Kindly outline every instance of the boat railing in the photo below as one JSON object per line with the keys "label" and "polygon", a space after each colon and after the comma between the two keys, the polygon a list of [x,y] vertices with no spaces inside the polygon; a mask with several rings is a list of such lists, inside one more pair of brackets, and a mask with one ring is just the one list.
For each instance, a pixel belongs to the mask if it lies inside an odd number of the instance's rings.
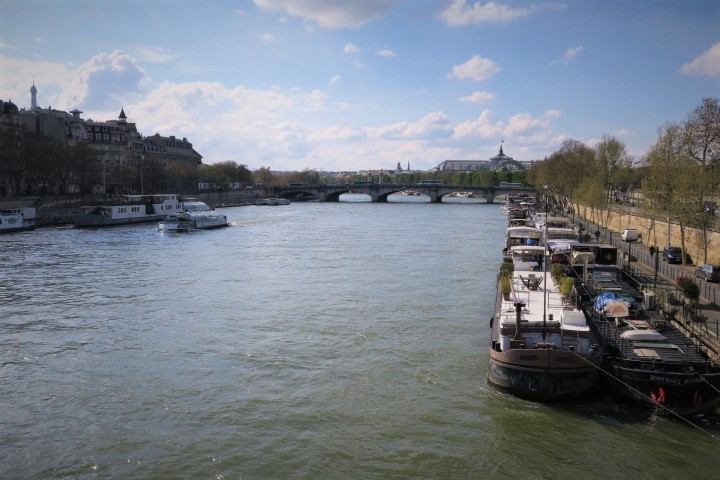
{"label": "boat railing", "polygon": [[512,288],[512,296],[514,302],[521,302],[525,304],[525,309],[530,309],[531,305],[531,297],[530,290],[524,289],[523,286],[522,281],[514,277]]}
{"label": "boat railing", "polygon": [[568,349],[573,348],[579,351],[580,350],[581,342],[580,331],[576,330],[566,330],[561,328],[561,347],[564,349]]}

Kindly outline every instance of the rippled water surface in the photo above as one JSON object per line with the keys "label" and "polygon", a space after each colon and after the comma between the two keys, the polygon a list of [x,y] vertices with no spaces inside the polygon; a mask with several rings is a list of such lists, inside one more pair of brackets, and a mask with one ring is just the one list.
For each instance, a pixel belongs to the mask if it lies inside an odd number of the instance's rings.
{"label": "rippled water surface", "polygon": [[487,351],[497,272],[506,221],[495,205],[309,203],[275,207],[240,207],[225,210],[233,225],[223,230],[164,235],[151,224],[93,230],[49,228],[1,237],[0,307],[0,478],[223,478],[227,479],[446,478],[712,478],[719,470],[717,430],[701,418],[693,425],[624,408],[605,398],[581,404],[542,405],[521,401],[495,391],[486,384]]}

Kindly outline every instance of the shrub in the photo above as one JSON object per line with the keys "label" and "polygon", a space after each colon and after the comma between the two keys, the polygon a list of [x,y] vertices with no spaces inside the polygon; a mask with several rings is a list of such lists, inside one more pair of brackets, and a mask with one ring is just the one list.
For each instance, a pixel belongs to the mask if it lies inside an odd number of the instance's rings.
{"label": "shrub", "polygon": [[696,300],[699,298],[700,290],[700,286],[688,278],[682,278],[682,283],[679,277],[678,282],[680,289],[685,297],[691,300]]}
{"label": "shrub", "polygon": [[501,276],[504,276],[511,277],[514,271],[514,266],[511,258],[504,258],[502,263],[501,265],[500,272]]}
{"label": "shrub", "polygon": [[506,276],[501,276],[500,283],[501,292],[504,293],[510,293],[511,291],[511,284],[510,277]]}
{"label": "shrub", "polygon": [[559,263],[552,263],[550,271],[552,278],[556,280],[559,284],[561,280],[565,275],[566,265]]}
{"label": "shrub", "polygon": [[563,277],[560,284],[560,291],[563,296],[568,296],[572,291],[572,289],[574,285],[574,279],[571,277]]}

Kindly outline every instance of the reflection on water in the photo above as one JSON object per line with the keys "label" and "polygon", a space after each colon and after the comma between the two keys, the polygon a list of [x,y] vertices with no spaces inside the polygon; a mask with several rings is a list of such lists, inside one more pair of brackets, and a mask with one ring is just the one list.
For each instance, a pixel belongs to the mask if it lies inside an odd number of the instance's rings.
{"label": "reflection on water", "polygon": [[354,193],[344,193],[339,196],[339,201],[342,202],[352,203],[371,202],[372,200],[371,196],[366,194]]}

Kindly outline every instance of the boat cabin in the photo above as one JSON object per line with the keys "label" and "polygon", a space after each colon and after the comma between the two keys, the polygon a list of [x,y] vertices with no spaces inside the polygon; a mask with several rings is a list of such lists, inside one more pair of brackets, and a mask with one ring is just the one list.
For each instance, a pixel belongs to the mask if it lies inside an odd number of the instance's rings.
{"label": "boat cabin", "polygon": [[542,244],[543,232],[537,228],[526,226],[518,226],[516,227],[508,227],[506,231],[506,247],[508,248],[525,245],[536,246]]}

